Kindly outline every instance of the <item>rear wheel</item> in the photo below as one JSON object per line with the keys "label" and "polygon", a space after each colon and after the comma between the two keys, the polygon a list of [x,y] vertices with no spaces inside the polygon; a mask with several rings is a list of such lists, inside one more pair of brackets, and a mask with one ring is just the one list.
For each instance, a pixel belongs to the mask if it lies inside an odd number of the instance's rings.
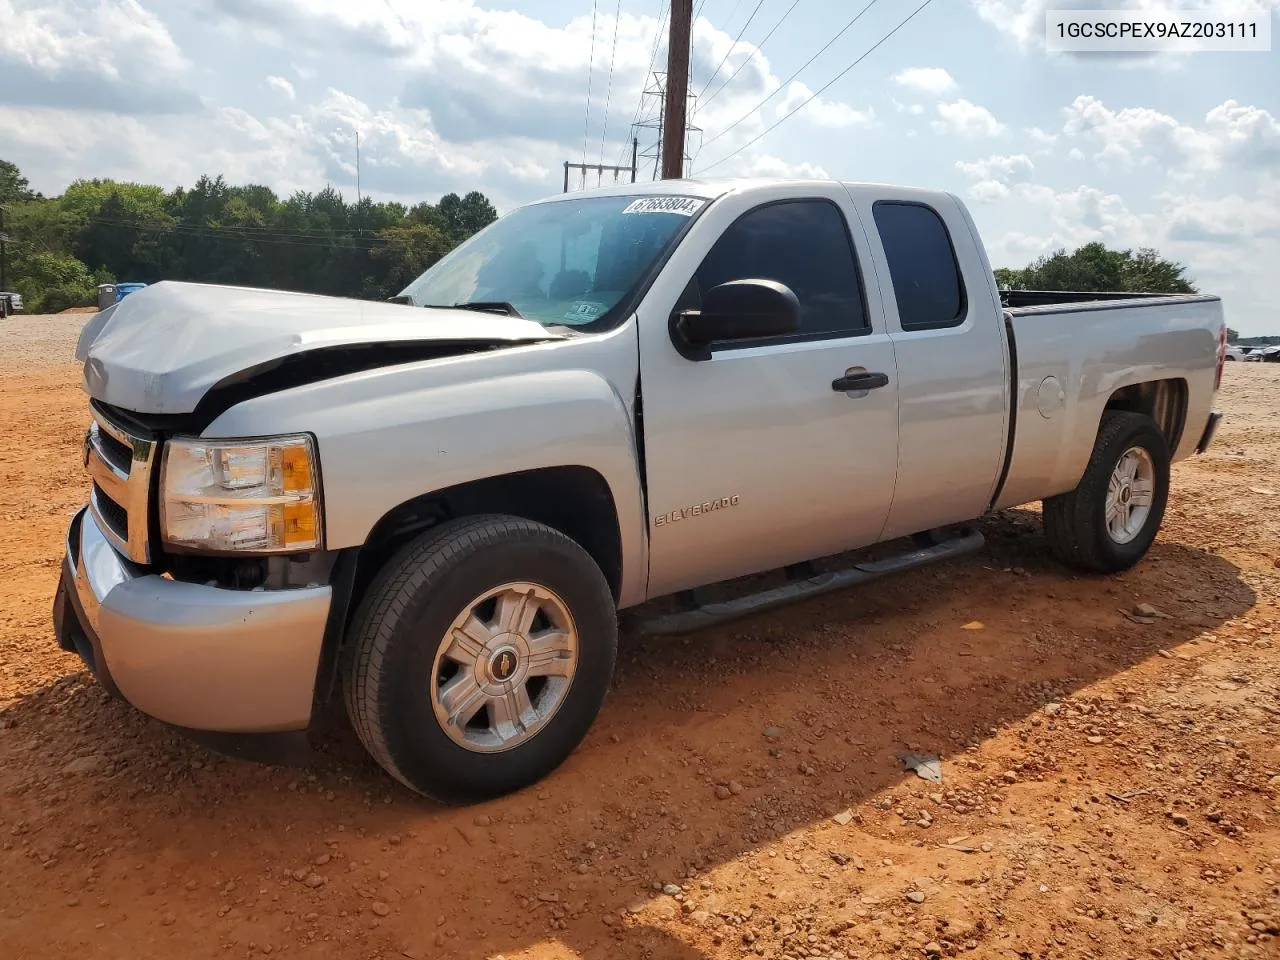
{"label": "rear wheel", "polygon": [[1170,455],[1165,437],[1152,419],[1139,413],[1112,411],[1104,415],[1088,466],[1075,490],[1043,501],[1044,526],[1051,550],[1060,561],[1079,569],[1104,573],[1117,572],[1133,566],[1147,552],[1160,527],[1168,496]]}
{"label": "rear wheel", "polygon": [[353,621],[343,679],[348,711],[359,738],[379,764],[412,790],[446,802],[478,800],[513,791],[536,781],[558,766],[582,740],[597,714],[612,676],[618,631],[613,597],[599,567],[577,543],[549,527],[515,517],[485,516],[452,521],[419,537],[393,558],[372,585]]}

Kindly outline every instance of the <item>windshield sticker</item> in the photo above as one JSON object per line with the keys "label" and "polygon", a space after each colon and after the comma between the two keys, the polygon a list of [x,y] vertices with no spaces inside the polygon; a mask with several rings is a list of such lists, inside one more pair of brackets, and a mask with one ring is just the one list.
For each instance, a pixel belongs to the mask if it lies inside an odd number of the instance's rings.
{"label": "windshield sticker", "polygon": [[577,301],[564,316],[564,321],[572,323],[586,323],[594,320],[606,312],[607,306],[599,302]]}
{"label": "windshield sticker", "polygon": [[621,213],[626,214],[667,213],[690,217],[699,211],[706,203],[706,199],[687,197],[664,196],[640,198],[629,204]]}

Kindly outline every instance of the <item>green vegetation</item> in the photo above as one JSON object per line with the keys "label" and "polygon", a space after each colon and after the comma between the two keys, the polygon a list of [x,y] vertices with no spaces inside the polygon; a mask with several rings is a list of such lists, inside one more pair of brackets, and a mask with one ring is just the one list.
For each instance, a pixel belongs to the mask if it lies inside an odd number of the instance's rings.
{"label": "green vegetation", "polygon": [[1186,267],[1160,257],[1158,251],[1148,248],[1118,251],[1109,249],[1099,242],[1084,244],[1069,255],[1064,248],[1038,259],[1024,269],[999,268],[994,271],[998,284],[1013,289],[1084,291],[1122,291],[1138,293],[1197,293],[1196,287],[1184,276]]}
{"label": "green vegetation", "polygon": [[480,192],[445,195],[437,204],[376,203],[367,198],[351,205],[332,187],[283,199],[262,185],[229,186],[222,177],[201,177],[194,186],[167,191],[158,186],[103,180],[82,180],[72,183],[60,197],[46,198],[32,192],[17,166],[0,159],[0,195],[8,238],[7,286],[23,295],[27,312],[49,312],[96,301],[96,285],[105,282],[177,280],[244,285],[374,299],[388,298],[455,246],[497,218],[493,204]]}

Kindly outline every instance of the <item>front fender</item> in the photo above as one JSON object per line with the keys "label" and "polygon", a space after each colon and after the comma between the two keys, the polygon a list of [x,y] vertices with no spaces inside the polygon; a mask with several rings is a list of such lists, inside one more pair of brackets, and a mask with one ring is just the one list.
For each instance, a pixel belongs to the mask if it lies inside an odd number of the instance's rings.
{"label": "front fender", "polygon": [[617,510],[623,562],[622,606],[643,597],[647,567],[642,499],[634,432],[626,404],[604,376],[584,369],[562,369],[476,378],[447,383],[426,383],[409,368],[381,372],[382,389],[369,391],[367,374],[357,389],[346,379],[326,381],[245,401],[220,416],[204,432],[205,437],[236,437],[303,432],[316,436],[320,460],[326,548],[337,549],[362,545],[379,519],[396,506],[434,491],[485,478],[547,467],[581,466],[596,470],[608,484]]}

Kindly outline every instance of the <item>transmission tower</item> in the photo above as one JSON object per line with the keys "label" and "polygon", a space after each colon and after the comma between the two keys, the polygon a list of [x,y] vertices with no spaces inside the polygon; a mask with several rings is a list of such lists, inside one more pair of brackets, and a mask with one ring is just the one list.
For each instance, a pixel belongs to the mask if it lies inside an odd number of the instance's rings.
{"label": "transmission tower", "polygon": [[[650,160],[652,164],[651,179],[656,180],[661,173],[661,165],[667,85],[665,72],[655,71],[649,84],[642,94],[640,118],[633,126],[633,134],[639,141],[641,146],[638,152],[641,167],[648,171]],[[683,169],[687,171],[691,163],[690,144],[691,137],[703,133],[701,128],[686,121],[684,149]],[[686,117],[692,117],[694,113],[694,96],[688,95]]]}

